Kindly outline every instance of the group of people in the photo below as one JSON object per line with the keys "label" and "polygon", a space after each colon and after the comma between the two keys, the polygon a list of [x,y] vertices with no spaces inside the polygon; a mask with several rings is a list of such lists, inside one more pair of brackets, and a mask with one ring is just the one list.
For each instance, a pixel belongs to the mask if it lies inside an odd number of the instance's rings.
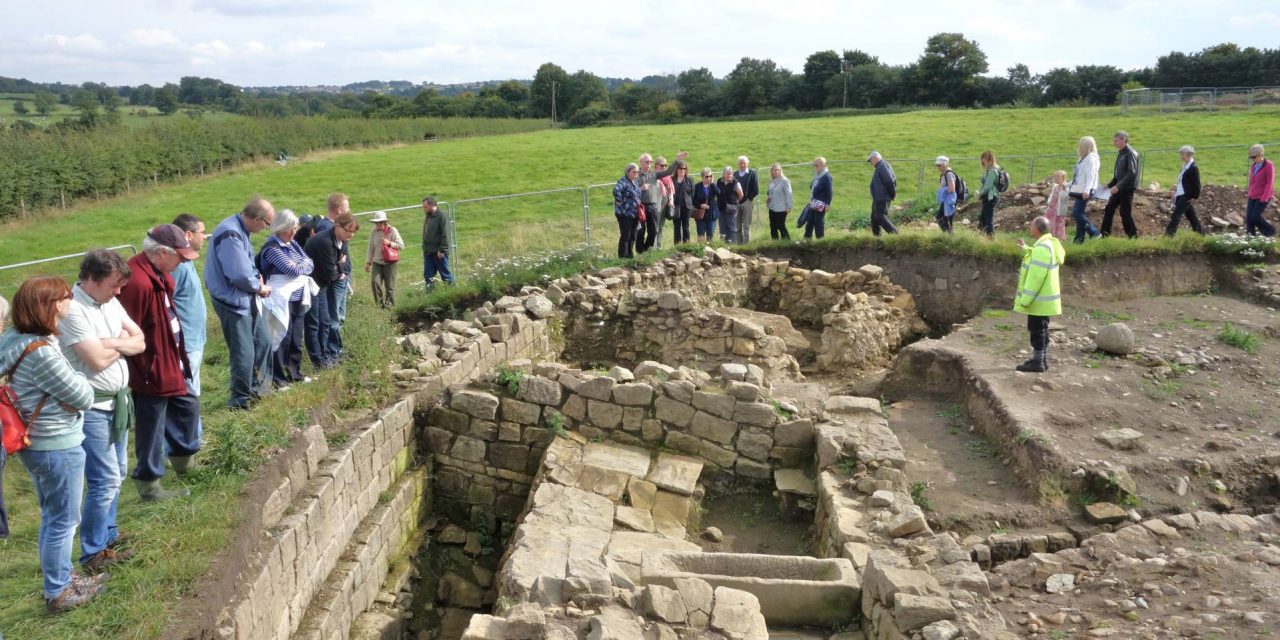
{"label": "group of people", "polygon": [[[127,472],[143,501],[162,501],[189,495],[187,489],[171,490],[160,485],[168,466],[181,477],[197,468],[193,458],[202,447],[200,370],[206,339],[206,289],[229,350],[229,409],[247,409],[271,392],[308,380],[301,368],[304,347],[314,370],[332,367],[344,358],[342,331],[351,284],[350,244],[360,229],[345,194],[329,195],[326,215],[302,218],[257,196],[206,234],[205,222],[188,212],[146,231],[139,253],[127,260],[111,250],[94,250],[84,254],[74,286],[55,276],[32,277],[21,284],[10,302],[0,299],[0,377],[8,378],[14,405],[27,429],[26,446],[16,454],[31,475],[41,513],[39,551],[46,608],[55,613],[87,603],[105,588],[109,568],[133,557],[128,536],[117,527],[116,512]],[[376,305],[394,304],[396,267],[404,239],[383,212],[375,212],[365,256]],[[447,229],[434,198],[424,198],[423,248],[426,280],[454,281],[448,265]],[[0,485],[0,539],[8,535],[8,521]],[[80,534],[79,570],[73,569],[73,539]],[[270,234],[256,252],[250,238],[261,230]],[[208,245],[203,274],[192,263]],[[130,437],[135,459],[131,473],[127,467]],[[0,447],[0,471],[6,456]]]}
{"label": "group of people", "polygon": [[[761,196],[759,175],[746,156],[737,157],[737,170],[724,166],[718,179],[711,167],[703,167],[699,182],[690,177],[686,151],[675,155],[675,162],[669,165],[664,157],[642,154],[636,163],[629,163],[613,188],[614,212],[619,229],[617,252],[618,258],[631,258],[652,248],[661,247],[666,221],[672,221],[674,244],[714,241],[718,227],[722,241],[729,243],[750,243],[756,200]],[[832,183],[825,158],[819,157],[813,161],[814,177],[810,187],[810,199],[801,215],[806,238],[825,236],[825,216],[833,198]],[[770,180],[764,191],[771,239],[790,239],[785,220],[793,209],[794,199],[791,183],[778,162],[770,167]]]}

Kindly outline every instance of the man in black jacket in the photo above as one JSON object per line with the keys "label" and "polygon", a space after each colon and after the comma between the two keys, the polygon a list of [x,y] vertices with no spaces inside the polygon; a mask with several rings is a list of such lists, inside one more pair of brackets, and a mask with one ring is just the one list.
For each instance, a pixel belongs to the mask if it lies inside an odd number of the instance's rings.
{"label": "man in black jacket", "polygon": [[870,188],[872,198],[871,225],[873,235],[880,236],[882,231],[896,235],[898,231],[889,219],[888,210],[891,203],[896,197],[896,177],[890,164],[882,158],[881,152],[873,151],[868,157],[867,161],[873,165],[873,175],[871,179]]}
{"label": "man in black jacket", "polygon": [[1118,208],[1126,236],[1134,239],[1137,235],[1137,229],[1132,217],[1132,203],[1139,176],[1139,168],[1137,152],[1128,144],[1129,138],[1127,132],[1119,131],[1113,137],[1113,144],[1119,151],[1113,172],[1113,179],[1106,185],[1110,190],[1110,197],[1105,207],[1101,225],[1101,232],[1104,237],[1110,235],[1115,212]]}
{"label": "man in black jacket", "polygon": [[349,243],[359,226],[350,212],[344,212],[335,216],[330,225],[309,239],[303,251],[315,262],[311,277],[321,290],[312,299],[312,305],[305,320],[305,334],[307,349],[313,365],[317,369],[332,367],[343,357],[343,345],[337,299],[348,284],[343,272],[343,246]]}
{"label": "man in black jacket", "polygon": [[755,170],[749,168],[749,159],[744,155],[737,159],[739,169],[735,174],[736,179],[743,187],[743,197],[739,204],[738,227],[736,237],[738,244],[750,242],[750,238],[754,200],[759,194],[758,174]]}
{"label": "man in black jacket", "polygon": [[1194,160],[1194,148],[1185,144],[1179,151],[1183,166],[1175,185],[1173,192],[1174,203],[1171,218],[1166,228],[1166,235],[1171,236],[1175,235],[1181,218],[1184,214],[1195,233],[1203,234],[1205,233],[1197,217],[1192,201],[1199,198],[1201,190],[1201,184],[1198,166]]}

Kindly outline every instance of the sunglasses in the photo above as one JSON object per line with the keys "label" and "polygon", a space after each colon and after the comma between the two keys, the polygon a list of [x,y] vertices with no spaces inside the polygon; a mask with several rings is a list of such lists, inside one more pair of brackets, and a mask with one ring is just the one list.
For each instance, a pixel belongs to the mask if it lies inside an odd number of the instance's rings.
{"label": "sunglasses", "polygon": [[667,165],[663,163],[659,163],[655,165],[658,167],[666,167]]}

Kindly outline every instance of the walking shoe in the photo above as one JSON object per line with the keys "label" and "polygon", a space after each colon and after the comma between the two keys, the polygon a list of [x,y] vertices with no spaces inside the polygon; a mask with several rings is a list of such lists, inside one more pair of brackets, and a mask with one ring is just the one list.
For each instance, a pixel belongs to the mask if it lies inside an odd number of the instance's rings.
{"label": "walking shoe", "polygon": [[186,488],[176,491],[171,491],[163,488],[159,479],[148,480],[133,479],[133,482],[143,502],[161,501],[184,497],[188,497],[190,493]]}
{"label": "walking shoe", "polygon": [[83,575],[73,570],[71,579],[73,583],[79,584],[83,586],[98,586],[103,585],[112,575],[108,572],[103,572],[96,575]]}
{"label": "walking shoe", "polygon": [[1016,371],[1023,372],[1033,372],[1038,373],[1047,371],[1047,368],[1044,364],[1041,359],[1033,356],[1032,358],[1021,364],[1016,366]]}
{"label": "walking shoe", "polygon": [[107,547],[111,549],[118,549],[130,547],[134,539],[134,535],[120,530],[118,530],[116,538],[109,543],[108,543]]}
{"label": "walking shoe", "polygon": [[78,582],[72,580],[65,589],[54,598],[45,600],[47,613],[54,614],[64,612],[78,607],[88,603],[105,590],[105,584]]}
{"label": "walking shoe", "polygon": [[83,568],[90,573],[97,574],[109,567],[120,564],[134,557],[134,551],[124,549],[118,550],[108,547],[95,554],[82,564]]}

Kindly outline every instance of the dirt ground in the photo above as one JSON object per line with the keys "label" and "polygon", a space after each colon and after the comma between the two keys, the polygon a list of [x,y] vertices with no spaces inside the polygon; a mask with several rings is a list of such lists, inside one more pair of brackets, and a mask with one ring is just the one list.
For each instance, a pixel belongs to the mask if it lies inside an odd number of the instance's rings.
{"label": "dirt ground", "polygon": [[1041,505],[1038,499],[999,457],[998,453],[978,434],[974,434],[960,406],[931,399],[918,398],[899,401],[888,406],[889,425],[903,446],[908,462],[905,473],[913,482],[913,491],[920,491],[930,524],[936,529],[983,536],[1002,529],[1017,529],[1019,533],[1063,530],[1050,525],[1074,519],[1072,514],[1059,506]]}
{"label": "dirt ground", "polygon": [[[777,555],[812,555],[812,516],[807,521],[782,514],[778,506],[778,499],[768,492],[755,491],[722,495],[710,495],[703,499],[700,526],[697,531],[690,531],[690,541],[697,543],[707,552],[726,552]],[[712,541],[700,534],[708,527],[717,527],[724,536],[720,542]]]}
{"label": "dirt ground", "polygon": [[[1272,338],[1280,327],[1277,311],[1233,298],[1206,295],[1194,297],[1157,297],[1095,304],[1073,303],[1051,326],[1050,373],[1018,374],[1012,368],[1030,355],[1023,316],[992,309],[942,340],[967,355],[975,366],[1016,409],[1025,412],[1057,450],[1072,461],[1111,461],[1126,466],[1139,484],[1144,512],[1191,511],[1228,496],[1237,505],[1269,506],[1277,501],[1258,485],[1271,470],[1255,466],[1260,454],[1280,452],[1280,418],[1275,409],[1280,392],[1280,341]],[[1119,358],[1095,351],[1091,335],[1111,322],[1124,322],[1135,334],[1136,353]],[[1131,428],[1143,434],[1134,450],[1114,450],[1095,438],[1102,431]],[[1227,323],[1253,336],[1255,354],[1225,343],[1217,337]],[[1187,479],[1186,495],[1176,495],[1179,479]]]}

